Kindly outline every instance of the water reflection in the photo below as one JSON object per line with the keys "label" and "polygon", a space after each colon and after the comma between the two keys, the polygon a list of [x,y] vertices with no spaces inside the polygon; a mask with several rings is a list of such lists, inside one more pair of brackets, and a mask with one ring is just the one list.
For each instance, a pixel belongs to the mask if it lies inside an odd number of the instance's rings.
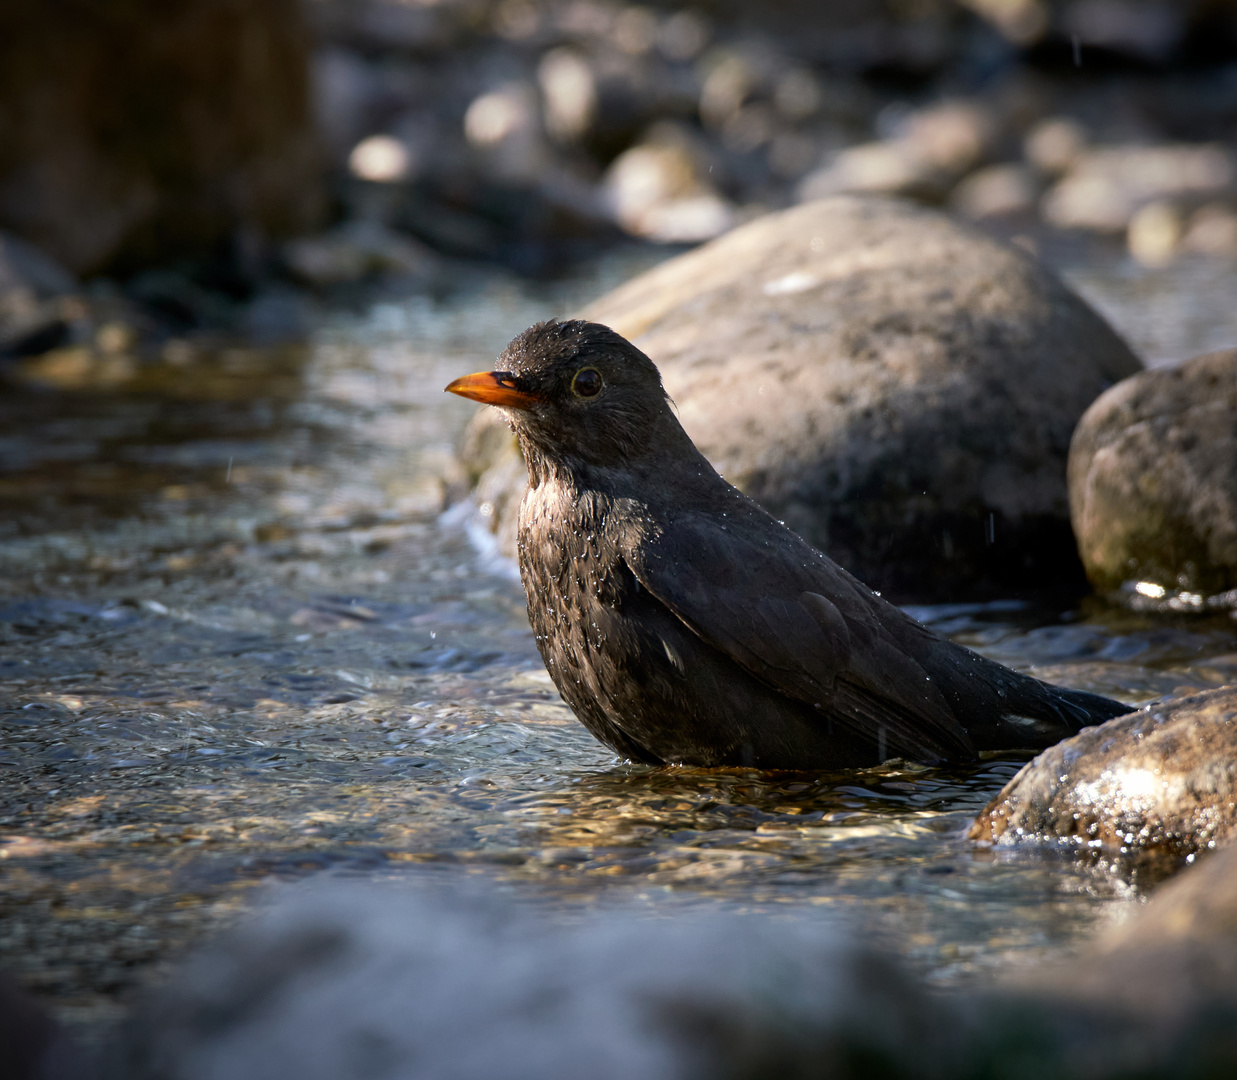
{"label": "water reflection", "polygon": [[[985,854],[962,838],[972,816],[1022,763],[1013,755],[954,770],[899,766],[832,776],[623,767],[572,719],[540,666],[510,570],[471,546],[459,517],[439,516],[453,477],[449,447],[472,407],[441,396],[443,384],[497,352],[516,329],[605,288],[596,278],[547,294],[485,278],[448,301],[412,300],[333,320],[306,350],[229,351],[155,363],[107,389],[27,369],[0,394],[0,928],[4,965],[82,1022],[100,1026],[116,1016],[123,990],[160,970],[205,932],[243,911],[255,883],[327,871],[382,878],[437,870],[502,877],[539,903],[566,904],[624,892],[661,907],[847,905],[934,979],[954,981],[1067,948],[1130,898],[1122,876],[1055,859]],[[1002,604],[917,608],[915,615],[1007,664],[1130,701],[1234,680],[1237,661],[1231,620],[1155,620],[1098,606],[1070,612]]]}

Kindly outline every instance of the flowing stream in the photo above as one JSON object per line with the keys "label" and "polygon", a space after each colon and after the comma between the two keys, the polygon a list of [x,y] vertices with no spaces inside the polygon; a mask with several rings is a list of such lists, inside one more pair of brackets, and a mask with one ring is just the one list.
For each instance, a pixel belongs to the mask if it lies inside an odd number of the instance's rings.
{"label": "flowing stream", "polygon": [[[568,312],[649,262],[641,252],[611,258],[572,282],[538,287],[478,271],[444,299],[378,297],[357,311],[329,313],[306,347],[180,351],[116,380],[79,370],[0,385],[0,964],[92,1039],[123,1015],[128,994],[249,907],[263,882],[328,874],[390,879],[426,873],[489,875],[550,906],[623,896],[669,911],[722,904],[751,909],[822,905],[848,909],[934,983],[956,984],[1063,953],[1139,900],[1138,873],[1049,853],[993,853],[964,839],[970,820],[1028,756],[992,757],[965,769],[893,767],[824,777],[637,767],[621,764],[576,723],[548,680],[533,645],[514,568],[487,550],[465,509],[442,512],[454,440],[476,406],[442,394],[451,377],[487,366],[508,339],[533,320]],[[917,617],[995,658],[1043,677],[1136,701],[1237,680],[1237,628],[1231,619],[1151,619],[1089,601],[1069,612],[1017,603],[914,608]],[[1234,267],[1200,264],[1151,273],[1115,261],[1065,271],[1155,361],[1194,344],[1234,344]]]}

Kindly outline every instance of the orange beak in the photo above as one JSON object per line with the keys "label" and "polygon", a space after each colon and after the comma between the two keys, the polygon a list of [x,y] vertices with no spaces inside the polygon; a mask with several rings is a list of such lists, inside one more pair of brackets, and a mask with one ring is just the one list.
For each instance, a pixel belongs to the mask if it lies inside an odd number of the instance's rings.
{"label": "orange beak", "polygon": [[527,409],[540,402],[540,398],[516,389],[514,376],[504,372],[479,372],[457,378],[445,388],[445,392],[450,392],[486,404],[503,407]]}

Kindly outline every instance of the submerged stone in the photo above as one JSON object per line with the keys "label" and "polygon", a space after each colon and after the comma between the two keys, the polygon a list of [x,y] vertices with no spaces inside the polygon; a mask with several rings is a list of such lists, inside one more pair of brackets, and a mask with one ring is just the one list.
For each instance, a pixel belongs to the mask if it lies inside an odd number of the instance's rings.
{"label": "submerged stone", "polygon": [[1237,688],[1229,687],[1158,703],[1087,729],[1045,751],[1025,766],[982,812],[970,831],[971,838],[1007,845],[1027,843],[1060,843],[1118,853],[1187,856],[1226,843],[1237,825]]}

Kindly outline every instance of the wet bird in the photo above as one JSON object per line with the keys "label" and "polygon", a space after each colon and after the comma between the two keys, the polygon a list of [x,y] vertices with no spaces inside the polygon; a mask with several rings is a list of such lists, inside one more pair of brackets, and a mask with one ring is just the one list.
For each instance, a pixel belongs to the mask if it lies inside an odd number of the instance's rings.
{"label": "wet bird", "polygon": [[974,758],[976,751],[1045,746],[1085,726],[1129,711],[1127,706],[1095,694],[1053,686],[1003,667],[937,634],[873,592],[723,479],[696,448],[674,415],[654,362],[621,336],[600,324],[551,321],[527,329],[502,352],[498,370],[456,378],[446,390],[503,409],[519,441],[530,479],[519,513],[519,563],[535,640],[556,687],[588,730],[623,756],[638,762],[808,770],[870,766],[894,757],[923,761]]}

